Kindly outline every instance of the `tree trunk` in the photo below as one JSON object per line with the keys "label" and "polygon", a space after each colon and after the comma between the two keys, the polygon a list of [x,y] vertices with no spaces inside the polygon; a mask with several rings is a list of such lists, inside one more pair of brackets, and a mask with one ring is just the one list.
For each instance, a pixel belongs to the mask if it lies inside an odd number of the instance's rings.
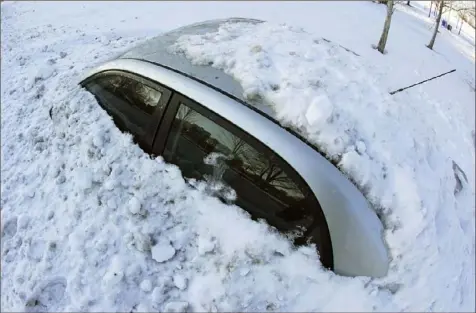
{"label": "tree trunk", "polygon": [[439,1],[438,11],[438,15],[436,21],[436,25],[431,39],[428,45],[426,46],[430,49],[433,49],[438,30],[439,29],[442,16],[443,9],[444,5],[444,1]]}
{"label": "tree trunk", "polygon": [[460,35],[462,27],[464,23],[464,21],[462,18],[460,28],[458,34],[459,35]]}
{"label": "tree trunk", "polygon": [[432,0],[430,3],[430,8],[428,16],[429,18],[431,15],[431,13],[433,2]]}
{"label": "tree trunk", "polygon": [[409,2],[408,0],[406,4],[409,6],[410,6],[410,0]]}
{"label": "tree trunk", "polygon": [[450,7],[448,15],[448,23],[449,25],[451,20],[452,6],[453,2],[451,0],[450,3]]}
{"label": "tree trunk", "polygon": [[384,25],[383,31],[381,35],[380,39],[378,43],[377,50],[383,54],[384,53],[387,40],[390,27],[391,23],[391,17],[392,19],[394,1],[393,0],[389,0],[387,3],[387,14]]}

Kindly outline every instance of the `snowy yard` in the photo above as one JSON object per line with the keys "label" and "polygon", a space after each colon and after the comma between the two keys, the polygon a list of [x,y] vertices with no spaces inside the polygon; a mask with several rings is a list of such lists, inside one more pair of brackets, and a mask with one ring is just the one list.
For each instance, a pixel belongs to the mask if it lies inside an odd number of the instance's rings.
{"label": "snowy yard", "polygon": [[[123,312],[176,311],[475,311],[475,63],[474,29],[466,28],[462,36],[440,29],[433,52],[424,46],[430,41],[432,22],[423,3],[412,1],[412,7],[398,6],[392,22],[385,56],[370,47],[378,41],[385,16],[385,6],[368,1],[356,2],[5,2],[1,4],[1,303],[2,311],[119,311]],[[92,96],[77,86],[87,70],[164,31],[203,20],[227,17],[249,17],[270,22],[257,26],[232,27],[201,37],[182,37],[172,49],[199,63],[210,63],[237,78],[248,95],[259,95],[274,108],[281,123],[290,124],[322,149],[356,183],[381,217],[386,229],[384,236],[391,256],[389,273],[385,278],[343,277],[323,269],[313,247],[292,248],[289,241],[262,223],[253,222],[239,207],[225,205],[186,184],[178,168],[147,156],[132,141],[130,136],[120,132]],[[387,93],[453,69],[457,72],[393,95]],[[278,84],[279,93],[265,87]]]}

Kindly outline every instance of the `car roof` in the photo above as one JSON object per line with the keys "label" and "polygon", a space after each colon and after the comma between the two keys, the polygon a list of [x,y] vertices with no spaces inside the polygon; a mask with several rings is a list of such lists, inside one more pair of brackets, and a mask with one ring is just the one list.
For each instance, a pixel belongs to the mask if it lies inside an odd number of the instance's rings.
{"label": "car roof", "polygon": [[251,105],[270,118],[276,120],[272,109],[259,101],[251,101],[244,97],[244,91],[239,82],[225,72],[210,65],[198,65],[194,64],[182,54],[177,54],[169,52],[169,47],[175,43],[180,36],[187,35],[200,35],[212,32],[218,31],[220,26],[226,23],[246,23],[257,24],[265,22],[261,20],[244,18],[229,18],[225,19],[218,19],[201,22],[185,26],[162,34],[150,39],[128,51],[119,57],[123,59],[136,59],[146,61],[169,69],[200,81],[219,91],[239,100],[243,103]]}

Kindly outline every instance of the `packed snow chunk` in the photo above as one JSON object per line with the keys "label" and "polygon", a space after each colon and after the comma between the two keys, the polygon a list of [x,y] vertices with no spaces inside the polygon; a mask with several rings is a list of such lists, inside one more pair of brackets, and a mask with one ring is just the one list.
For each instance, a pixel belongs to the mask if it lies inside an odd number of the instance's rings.
{"label": "packed snow chunk", "polygon": [[165,297],[164,291],[163,288],[157,287],[155,287],[152,292],[151,295],[152,301],[157,304],[161,304],[164,301]]}
{"label": "packed snow chunk", "polygon": [[179,274],[178,274],[173,277],[174,286],[175,285],[178,289],[182,290],[185,290],[187,287],[187,278]]}
{"label": "packed snow chunk", "polygon": [[122,271],[115,270],[113,269],[109,269],[111,270],[107,271],[103,278],[103,280],[106,286],[110,287],[116,285],[120,283],[124,275]]}
{"label": "packed snow chunk", "polygon": [[77,169],[76,174],[76,181],[78,185],[79,188],[84,191],[91,188],[93,183],[93,176],[91,172],[87,169],[83,168],[84,169]]}
{"label": "packed snow chunk", "polygon": [[148,279],[146,279],[141,282],[140,287],[144,292],[150,292],[152,289],[152,284],[150,280]]}
{"label": "packed snow chunk", "polygon": [[166,242],[159,242],[159,243],[152,247],[151,251],[152,255],[152,258],[156,261],[160,263],[165,262],[169,260],[174,257],[176,251],[175,250],[170,243]]}
{"label": "packed snow chunk", "polygon": [[111,199],[108,199],[106,203],[107,207],[111,209],[115,209],[117,208],[117,204],[114,198],[109,198]]}
{"label": "packed snow chunk", "polygon": [[184,301],[178,301],[174,302],[168,302],[164,307],[164,312],[186,312],[189,306],[189,303]]}
{"label": "packed snow chunk", "polygon": [[199,238],[198,243],[198,253],[201,255],[211,252],[215,249],[215,244],[210,237],[201,237]]}
{"label": "packed snow chunk", "polygon": [[141,208],[141,204],[140,200],[137,197],[133,196],[129,201],[128,206],[130,213],[134,214],[138,214],[139,213]]}
{"label": "packed snow chunk", "polygon": [[94,146],[97,147],[102,147],[104,144],[104,138],[102,133],[96,133],[92,140]]}
{"label": "packed snow chunk", "polygon": [[358,141],[356,144],[356,149],[359,154],[364,154],[366,151],[366,146],[364,142],[362,141]]}
{"label": "packed snow chunk", "polygon": [[122,280],[124,276],[123,267],[123,260],[119,255],[115,255],[111,257],[111,259],[110,266],[108,267],[106,272],[104,276],[103,277],[103,285],[107,288],[112,288],[119,285]]}
{"label": "packed snow chunk", "polygon": [[30,217],[27,215],[20,215],[18,219],[17,226],[18,230],[22,230],[27,228],[30,221]]}
{"label": "packed snow chunk", "polygon": [[328,122],[333,112],[333,105],[327,95],[322,94],[315,97],[310,104],[306,112],[306,119],[309,125],[322,124],[322,125]]}
{"label": "packed snow chunk", "polygon": [[111,179],[107,179],[104,184],[104,187],[105,189],[110,191],[114,189],[117,184],[117,182],[115,180]]}
{"label": "packed snow chunk", "polygon": [[55,74],[56,70],[51,64],[47,64],[39,68],[39,69],[35,75],[34,78],[34,83],[39,82],[37,81],[45,80],[49,78]]}

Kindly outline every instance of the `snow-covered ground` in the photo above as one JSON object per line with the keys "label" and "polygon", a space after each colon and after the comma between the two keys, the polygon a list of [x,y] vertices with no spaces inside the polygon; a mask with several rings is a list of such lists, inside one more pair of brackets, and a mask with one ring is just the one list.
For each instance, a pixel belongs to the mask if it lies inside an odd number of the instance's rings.
{"label": "snow-covered ground", "polygon": [[[1,11],[1,219],[2,230],[1,311],[398,311],[475,311],[475,109],[474,36],[459,36],[441,29],[433,51],[427,49],[432,24],[422,4],[412,1],[413,7],[400,6],[394,15],[385,56],[370,47],[378,41],[385,14],[385,6],[369,2],[115,2],[2,2]],[[339,162],[340,169],[349,174],[383,216],[386,227],[385,238],[392,256],[390,274],[381,279],[342,277],[322,269],[314,249],[307,247],[294,250],[286,240],[263,224],[253,222],[237,207],[227,206],[197,190],[188,188],[176,167],[144,155],[127,134],[121,134],[91,96],[76,85],[86,70],[165,30],[202,20],[232,16],[259,18],[272,22],[256,26],[229,27],[203,37],[183,37],[171,51],[185,54],[195,62],[210,62],[237,78],[249,95],[259,95],[276,110],[276,116],[284,123],[290,123]],[[388,92],[455,68],[456,72],[392,96]],[[280,86],[278,91],[266,88],[269,84]],[[357,56],[336,45],[353,50]]]}

